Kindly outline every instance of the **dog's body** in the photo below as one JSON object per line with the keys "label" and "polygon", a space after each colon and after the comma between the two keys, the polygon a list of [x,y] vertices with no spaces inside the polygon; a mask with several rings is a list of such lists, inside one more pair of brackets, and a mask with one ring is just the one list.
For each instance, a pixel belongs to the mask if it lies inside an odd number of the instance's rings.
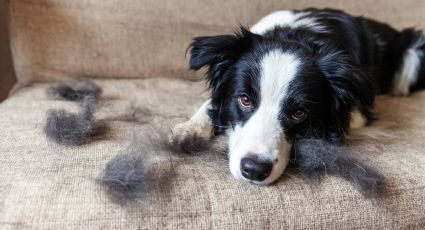
{"label": "dog's body", "polygon": [[341,11],[327,9],[323,10],[308,9],[299,11],[278,11],[263,18],[248,31],[243,28],[236,34],[195,38],[191,46],[190,68],[197,70],[207,65],[208,69],[207,77],[212,91],[211,99],[207,100],[189,121],[176,126],[173,132],[176,138],[182,139],[189,135],[209,137],[213,134],[227,134],[229,138],[229,157],[231,174],[237,179],[258,184],[270,184],[280,177],[287,165],[293,146],[298,139],[312,137],[325,139],[332,143],[341,144],[349,129],[363,126],[373,119],[371,111],[375,95],[382,93],[390,93],[394,95],[407,95],[411,92],[425,87],[425,39],[419,30],[409,29],[399,32],[385,24],[361,17],[353,17]]}

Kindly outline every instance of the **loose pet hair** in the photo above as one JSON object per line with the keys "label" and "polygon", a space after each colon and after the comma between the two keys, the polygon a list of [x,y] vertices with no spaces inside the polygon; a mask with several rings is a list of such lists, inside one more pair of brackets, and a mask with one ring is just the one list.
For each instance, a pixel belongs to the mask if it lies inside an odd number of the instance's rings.
{"label": "loose pet hair", "polygon": [[68,83],[61,82],[53,85],[49,87],[46,94],[54,99],[60,99],[72,101],[82,101],[86,96],[90,96],[96,98],[101,94],[102,90],[100,87],[93,82],[89,80],[77,79],[79,80],[73,80],[72,82]]}
{"label": "loose pet hair", "polygon": [[306,178],[313,181],[319,181],[324,174],[342,177],[353,183],[360,193],[367,197],[377,197],[383,194],[385,187],[385,177],[375,170],[367,166],[361,161],[357,159],[349,149],[343,146],[338,146],[328,143],[324,139],[299,139],[294,145],[294,151],[292,160],[295,164],[295,168]]}
{"label": "loose pet hair", "polygon": [[94,117],[94,109],[96,105],[96,100],[91,96],[86,96],[81,103],[81,108],[79,113],[70,113],[62,109],[56,110],[58,109],[49,110],[47,114],[46,125],[45,123],[44,132],[48,138],[60,144],[69,145],[79,145],[86,144],[96,136],[103,134],[107,131],[107,126],[105,122],[96,120]]}
{"label": "loose pet hair", "polygon": [[125,204],[125,203],[136,199],[143,198],[144,195],[149,189],[151,177],[151,156],[149,152],[144,152],[142,148],[137,148],[137,143],[131,143],[124,151],[109,161],[106,166],[101,177],[99,179],[100,183],[106,186],[108,193],[113,201],[119,202]]}
{"label": "loose pet hair", "polygon": [[[329,151],[323,151],[324,142],[341,146],[352,128],[360,128],[371,123],[376,117],[372,112],[376,94],[406,95],[425,87],[425,39],[421,31],[411,28],[399,31],[384,23],[362,17],[355,17],[338,10],[309,8],[304,10],[277,11],[264,17],[250,28],[242,27],[233,34],[195,37],[190,45],[190,69],[195,70],[206,68],[206,78],[211,91],[211,96],[187,122],[177,125],[172,131],[176,139],[183,140],[190,136],[195,136],[210,139],[212,135],[228,135],[229,163],[230,171],[233,177],[241,181],[262,185],[271,184],[281,176],[287,166],[297,140],[313,138],[327,142],[306,141],[305,146],[320,153],[331,152],[335,153],[320,155],[320,161],[335,174],[351,180],[365,193],[374,194],[381,189],[382,179],[377,172],[367,167],[361,166],[362,163],[332,147]],[[317,155],[300,155],[304,158],[299,158],[302,171],[324,169],[312,157]],[[373,187],[369,192],[364,189],[368,186]],[[352,162],[362,167],[351,167]],[[318,148],[311,148],[317,144]]]}

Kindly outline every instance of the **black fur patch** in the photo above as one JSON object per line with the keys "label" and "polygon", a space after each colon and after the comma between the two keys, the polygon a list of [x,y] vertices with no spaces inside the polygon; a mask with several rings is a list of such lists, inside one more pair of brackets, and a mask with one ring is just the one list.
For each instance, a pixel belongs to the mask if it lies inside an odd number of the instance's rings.
{"label": "black fur patch", "polygon": [[294,153],[292,163],[294,163],[296,169],[306,178],[313,180],[319,180],[323,175],[327,174],[341,177],[348,180],[353,183],[360,193],[367,197],[378,197],[384,193],[385,185],[385,177],[374,169],[367,166],[361,161],[353,156],[352,152],[345,147],[333,145],[321,139],[303,139],[296,142],[294,146]]}
{"label": "black fur patch", "polygon": [[[211,108],[209,114],[216,134],[222,134],[236,124],[243,125],[252,115],[260,103],[261,61],[266,54],[274,50],[295,56],[301,63],[295,77],[288,85],[288,91],[283,99],[281,122],[286,137],[292,141],[298,137],[307,138],[325,138],[339,144],[343,143],[345,135],[349,130],[350,114],[353,109],[357,109],[371,122],[375,117],[371,111],[376,94],[386,93],[390,90],[395,73],[402,63],[404,54],[411,44],[423,40],[422,32],[410,29],[400,32],[386,24],[362,17],[355,17],[338,10],[308,8],[294,13],[305,13],[298,20],[310,18],[324,29],[320,33],[307,27],[276,26],[271,28],[260,36],[243,27],[235,34],[195,37],[190,45],[190,69],[197,70],[207,67],[206,77],[212,92],[211,97]],[[297,125],[284,119],[286,115],[299,108],[308,112],[309,118]],[[237,98],[241,95],[246,95],[253,103],[252,111],[245,112],[238,108]],[[421,67],[418,82],[412,86],[412,90],[425,88],[425,68]],[[425,45],[418,43],[417,51],[425,51]],[[425,67],[425,57],[420,61]]]}

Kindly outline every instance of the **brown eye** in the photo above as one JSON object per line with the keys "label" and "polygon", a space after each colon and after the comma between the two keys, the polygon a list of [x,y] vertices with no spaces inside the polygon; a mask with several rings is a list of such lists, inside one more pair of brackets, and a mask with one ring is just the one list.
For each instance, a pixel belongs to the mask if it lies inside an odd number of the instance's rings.
{"label": "brown eye", "polygon": [[240,95],[242,96],[239,96],[238,100],[240,105],[244,108],[249,109],[251,108],[253,104],[249,97],[245,95]]}
{"label": "brown eye", "polygon": [[292,115],[292,118],[295,120],[300,121],[304,120],[307,116],[307,114],[304,110],[298,109],[300,110],[296,110]]}

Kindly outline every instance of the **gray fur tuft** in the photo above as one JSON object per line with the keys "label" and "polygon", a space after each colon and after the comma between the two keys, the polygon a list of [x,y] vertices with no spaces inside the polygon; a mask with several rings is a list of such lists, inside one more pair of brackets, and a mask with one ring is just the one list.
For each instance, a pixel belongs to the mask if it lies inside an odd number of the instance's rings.
{"label": "gray fur tuft", "polygon": [[319,180],[325,174],[338,176],[351,181],[358,190],[362,194],[366,197],[378,197],[384,193],[385,183],[385,177],[378,172],[376,170],[365,165],[360,160],[355,158],[350,150],[349,151],[346,147],[333,145],[321,139],[303,139],[296,142],[294,150],[294,161],[296,169],[307,178],[315,180]]}
{"label": "gray fur tuft", "polygon": [[60,144],[69,145],[81,145],[89,142],[94,136],[102,134],[107,131],[107,127],[105,123],[97,121],[93,118],[93,115],[96,104],[95,98],[88,96],[82,101],[80,113],[76,114],[67,112],[64,110],[52,110],[48,111],[47,119],[44,131],[48,138]]}
{"label": "gray fur tuft", "polygon": [[100,87],[93,82],[89,80],[83,80],[79,79],[69,83],[58,83],[52,86],[47,89],[47,95],[55,99],[67,100],[72,101],[82,101],[85,97],[90,96],[95,98],[99,96],[102,91]]}
{"label": "gray fur tuft", "polygon": [[148,184],[150,177],[149,168],[150,158],[148,155],[132,151],[128,151],[115,157],[107,163],[106,167],[100,180],[103,184],[107,186],[109,194],[113,200],[121,202],[126,201],[130,201],[138,198],[142,198],[144,193],[149,189]]}

